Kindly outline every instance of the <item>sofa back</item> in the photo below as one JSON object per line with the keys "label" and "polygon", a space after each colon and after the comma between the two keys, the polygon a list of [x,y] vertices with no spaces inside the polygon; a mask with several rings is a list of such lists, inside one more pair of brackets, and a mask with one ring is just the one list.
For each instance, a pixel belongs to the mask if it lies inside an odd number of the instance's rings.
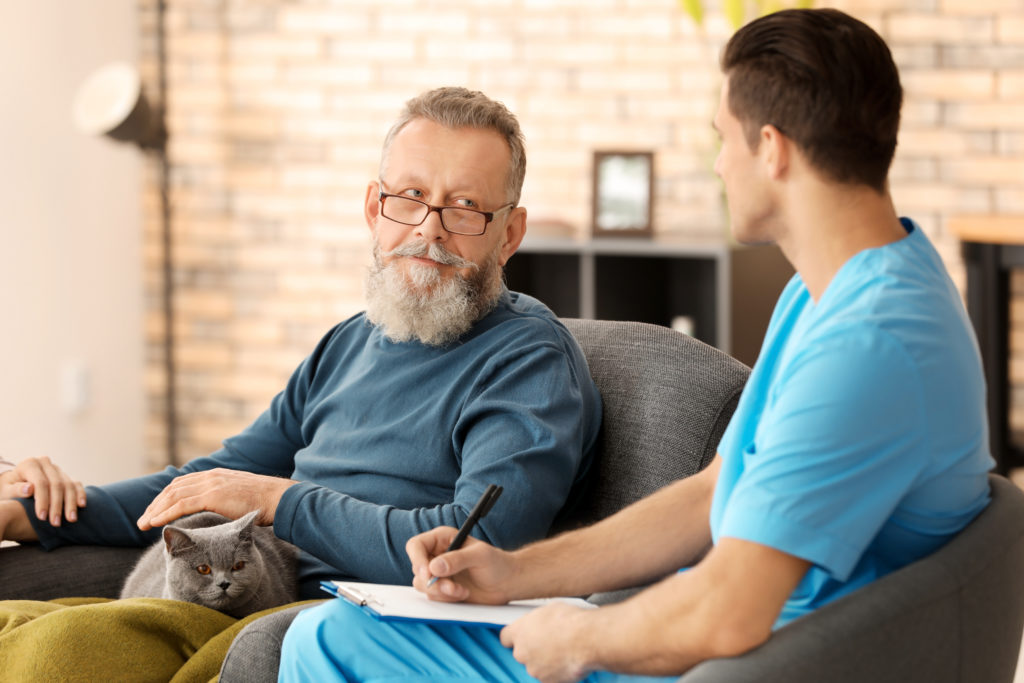
{"label": "sofa back", "polygon": [[697,473],[711,462],[749,374],[747,366],[705,343],[671,329],[646,323],[573,319],[562,319],[585,353],[591,374],[603,398],[603,421],[596,458],[583,499],[556,522],[556,531],[592,523],[603,518],[675,480]]}

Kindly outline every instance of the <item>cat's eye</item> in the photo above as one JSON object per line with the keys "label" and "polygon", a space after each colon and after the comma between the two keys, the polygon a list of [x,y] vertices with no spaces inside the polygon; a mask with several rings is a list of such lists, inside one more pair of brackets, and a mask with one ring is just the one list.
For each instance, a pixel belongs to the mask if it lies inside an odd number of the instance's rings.
{"label": "cat's eye", "polygon": [[211,568],[207,565],[203,564],[196,567],[196,571],[202,575],[209,575],[211,572]]}
{"label": "cat's eye", "polygon": [[233,571],[239,571],[245,568],[245,561],[237,561],[232,568]]}

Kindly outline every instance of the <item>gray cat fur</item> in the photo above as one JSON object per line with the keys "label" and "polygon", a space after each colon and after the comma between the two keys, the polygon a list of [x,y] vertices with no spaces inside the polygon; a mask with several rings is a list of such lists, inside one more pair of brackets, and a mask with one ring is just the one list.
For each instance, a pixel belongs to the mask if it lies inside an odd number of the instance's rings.
{"label": "gray cat fur", "polygon": [[[206,606],[238,618],[269,608],[298,600],[296,574],[297,548],[275,536],[271,528],[253,525],[259,511],[253,511],[235,521],[213,512],[200,512],[180,519],[164,528],[162,539],[145,552],[126,580],[120,597],[150,597],[181,600]],[[200,574],[195,568],[204,564],[212,568],[208,575]],[[245,562],[244,568],[236,571],[231,570],[240,560]]]}

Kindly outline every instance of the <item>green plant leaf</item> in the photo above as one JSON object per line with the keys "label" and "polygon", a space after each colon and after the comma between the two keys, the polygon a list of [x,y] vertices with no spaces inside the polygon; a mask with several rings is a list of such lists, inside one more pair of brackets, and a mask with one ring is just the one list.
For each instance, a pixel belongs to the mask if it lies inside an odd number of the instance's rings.
{"label": "green plant leaf", "polygon": [[[751,18],[751,12],[756,16],[763,16],[790,7],[805,9],[811,8],[815,4],[814,0],[722,0],[722,10],[727,20],[733,28],[738,28]],[[679,0],[679,4],[698,26],[702,25],[704,14],[704,0]]]}
{"label": "green plant leaf", "polygon": [[743,0],[723,0],[723,11],[727,19],[732,26],[737,29],[743,25],[746,13],[745,8],[745,4]]}
{"label": "green plant leaf", "polygon": [[698,26],[702,25],[704,9],[702,0],[679,0],[682,7],[691,17]]}

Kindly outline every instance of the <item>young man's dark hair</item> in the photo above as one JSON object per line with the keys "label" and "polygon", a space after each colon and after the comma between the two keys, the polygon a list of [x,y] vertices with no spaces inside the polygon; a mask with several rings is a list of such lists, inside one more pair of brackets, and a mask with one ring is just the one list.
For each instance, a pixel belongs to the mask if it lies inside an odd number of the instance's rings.
{"label": "young man's dark hair", "polygon": [[812,164],[828,177],[842,183],[862,184],[883,192],[896,145],[902,94],[898,73],[889,50],[878,34],[864,23],[835,9],[781,11],[744,26],[728,41],[721,58],[722,71],[729,77],[729,107],[742,122],[749,145],[756,150],[762,125],[772,125],[799,145]]}

